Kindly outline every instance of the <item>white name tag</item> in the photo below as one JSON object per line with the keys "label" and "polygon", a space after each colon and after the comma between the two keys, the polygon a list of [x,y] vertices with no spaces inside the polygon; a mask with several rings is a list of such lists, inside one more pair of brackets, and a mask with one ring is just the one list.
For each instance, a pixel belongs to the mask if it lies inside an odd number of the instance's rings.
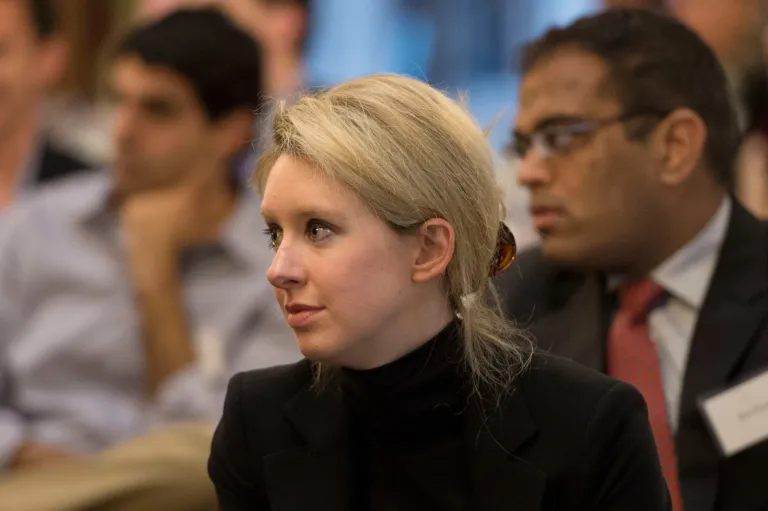
{"label": "white name tag", "polygon": [[701,401],[700,406],[713,432],[722,452],[727,458],[763,441],[768,439],[768,370],[760,374]]}

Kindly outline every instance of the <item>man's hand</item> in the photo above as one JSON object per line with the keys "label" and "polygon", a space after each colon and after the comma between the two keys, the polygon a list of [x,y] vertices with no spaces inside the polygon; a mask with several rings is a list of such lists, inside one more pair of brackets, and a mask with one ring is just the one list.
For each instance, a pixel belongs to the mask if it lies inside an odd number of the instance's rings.
{"label": "man's hand", "polygon": [[121,223],[125,233],[126,249],[135,283],[140,293],[159,285],[165,285],[170,273],[177,272],[179,252],[192,245],[215,239],[222,224],[230,214],[234,203],[233,194],[222,193],[221,183],[204,176],[170,189],[143,192],[126,198],[119,206]]}
{"label": "man's hand", "polygon": [[155,397],[162,384],[166,379],[194,363],[193,334],[189,328],[179,269],[179,258],[182,250],[192,245],[216,239],[222,225],[230,215],[235,203],[234,194],[222,186],[220,176],[215,183],[203,174],[194,176],[195,180],[172,189],[145,192],[126,198],[120,205],[120,217],[125,236],[125,248],[141,320],[147,377],[146,388],[148,396]]}
{"label": "man's hand", "polygon": [[11,461],[10,469],[14,471],[37,467],[45,466],[77,460],[81,458],[80,456],[61,448],[51,445],[33,442],[29,442],[21,445]]}

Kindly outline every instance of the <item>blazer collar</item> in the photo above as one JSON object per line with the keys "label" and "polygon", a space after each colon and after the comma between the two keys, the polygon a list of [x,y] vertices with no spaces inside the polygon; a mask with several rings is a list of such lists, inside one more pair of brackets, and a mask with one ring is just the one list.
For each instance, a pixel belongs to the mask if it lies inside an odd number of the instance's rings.
{"label": "blazer collar", "polygon": [[765,321],[768,304],[768,240],[764,226],[735,201],[733,212],[715,271],[696,326],[686,371],[681,410],[683,414],[693,410],[701,393],[711,391],[726,384],[731,379],[732,374],[744,352],[748,347],[758,328]]}
{"label": "blazer collar", "polygon": [[[330,388],[320,392],[304,389],[290,400],[284,410],[285,416],[305,444],[295,448],[268,456],[264,459],[265,479],[273,511],[287,511],[297,509],[311,509],[321,511],[349,511],[352,486],[346,414],[339,391]],[[496,511],[500,509],[539,510],[546,480],[546,475],[524,461],[515,454],[529,440],[535,436],[537,428],[523,397],[521,389],[516,389],[497,407],[485,407],[476,399],[471,399],[467,409],[465,433],[466,445],[469,451],[470,481],[475,509],[479,511]]]}
{"label": "blazer collar", "polygon": [[517,387],[502,403],[500,407],[484,406],[477,400],[472,400],[468,409],[466,439],[470,454],[471,485],[473,494],[474,509],[481,511],[495,511],[505,509],[515,509],[523,511],[541,509],[547,475],[517,455],[527,442],[536,436],[537,427],[522,396],[522,388]]}
{"label": "blazer collar", "polygon": [[318,390],[306,388],[289,400],[284,409],[285,417],[301,438],[303,445],[266,456],[264,460],[264,475],[272,511],[292,511],[298,509],[311,509],[319,511],[344,511],[349,509],[351,490],[349,472],[351,467],[348,453],[346,419],[340,393],[333,389]]}
{"label": "blazer collar", "polygon": [[714,509],[717,488],[718,468],[721,460],[708,436],[702,433],[706,428],[697,407],[698,400],[705,394],[721,389],[733,380],[759,328],[765,323],[768,309],[768,241],[764,225],[747,212],[738,202],[734,201],[732,214],[714,273],[695,328],[683,384],[679,425],[676,440],[683,497],[686,502],[696,502],[695,509],[708,510]]}

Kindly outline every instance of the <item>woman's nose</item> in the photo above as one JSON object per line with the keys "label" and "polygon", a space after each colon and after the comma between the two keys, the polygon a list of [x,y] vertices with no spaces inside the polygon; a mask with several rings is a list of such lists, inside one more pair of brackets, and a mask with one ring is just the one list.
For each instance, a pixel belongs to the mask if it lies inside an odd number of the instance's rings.
{"label": "woman's nose", "polygon": [[288,289],[302,285],[304,281],[304,273],[299,262],[298,255],[283,244],[276,250],[272,263],[267,272],[267,277],[269,281],[275,288]]}

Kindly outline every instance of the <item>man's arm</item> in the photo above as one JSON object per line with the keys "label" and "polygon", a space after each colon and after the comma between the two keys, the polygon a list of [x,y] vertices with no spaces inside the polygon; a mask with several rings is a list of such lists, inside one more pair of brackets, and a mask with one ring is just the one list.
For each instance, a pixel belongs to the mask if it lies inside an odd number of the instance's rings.
{"label": "man's arm", "polygon": [[22,469],[72,458],[74,455],[60,448],[31,441],[26,438],[26,418],[13,407],[13,384],[9,368],[5,365],[8,360],[7,349],[20,328],[19,322],[23,321],[21,306],[24,300],[23,274],[20,267],[23,236],[15,236],[16,232],[23,232],[24,226],[25,210],[21,208],[11,211],[6,210],[0,219],[0,474],[5,471]]}
{"label": "man's arm", "polygon": [[147,378],[146,387],[148,396],[154,397],[165,380],[174,374],[190,366],[194,361],[194,346],[187,320],[179,267],[180,255],[186,247],[212,239],[231,212],[231,204],[227,198],[203,200],[206,190],[204,181],[191,187],[158,192],[149,192],[127,199],[120,207],[121,224],[126,234],[126,253],[141,319],[143,343],[146,357]]}
{"label": "man's arm", "polygon": [[211,355],[217,359],[210,368],[196,362],[167,379],[158,391],[149,421],[162,424],[174,420],[201,420],[216,421],[220,418],[229,379],[238,372],[292,363],[302,358],[292,331],[288,328],[278,306],[270,294],[262,297],[249,307],[247,324],[235,338],[226,339],[209,338]]}
{"label": "man's arm", "polygon": [[154,398],[163,384],[168,378],[195,363],[194,350],[184,302],[181,281],[179,273],[177,255],[172,251],[150,251],[136,245],[129,252],[129,259],[134,281],[137,305],[141,323],[147,375],[146,386],[147,397]]}

